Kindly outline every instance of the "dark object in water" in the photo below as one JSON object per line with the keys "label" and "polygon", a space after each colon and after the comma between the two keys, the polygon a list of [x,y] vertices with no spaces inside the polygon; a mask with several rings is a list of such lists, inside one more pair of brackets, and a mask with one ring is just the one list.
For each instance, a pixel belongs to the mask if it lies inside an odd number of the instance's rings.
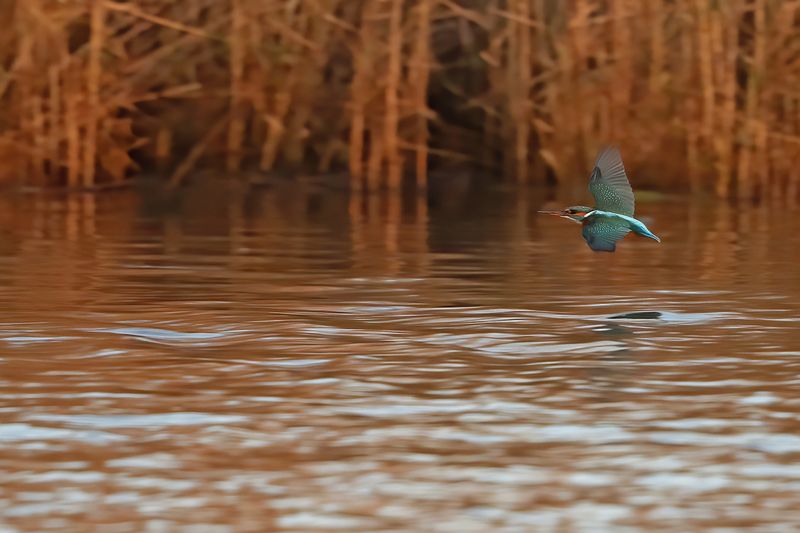
{"label": "dark object in water", "polygon": [[662,312],[652,311],[643,311],[641,312],[637,312],[625,313],[611,316],[610,319],[657,319],[662,316]]}

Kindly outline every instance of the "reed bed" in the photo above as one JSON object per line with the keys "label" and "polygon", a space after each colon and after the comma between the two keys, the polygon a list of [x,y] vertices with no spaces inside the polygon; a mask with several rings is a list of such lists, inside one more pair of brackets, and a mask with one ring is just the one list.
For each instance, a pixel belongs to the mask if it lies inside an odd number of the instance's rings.
{"label": "reed bed", "polygon": [[424,190],[430,169],[448,163],[482,166],[489,174],[528,184],[581,182],[599,144],[620,143],[638,182],[665,189],[709,190],[721,197],[797,198],[800,138],[800,3],[792,0],[86,0],[10,0],[0,4],[0,20],[8,30],[0,36],[0,180],[30,186],[94,187],[122,183],[139,171],[159,171],[172,186],[178,186],[202,163],[235,175],[254,168],[262,172],[348,172],[352,189],[399,189],[405,177]]}

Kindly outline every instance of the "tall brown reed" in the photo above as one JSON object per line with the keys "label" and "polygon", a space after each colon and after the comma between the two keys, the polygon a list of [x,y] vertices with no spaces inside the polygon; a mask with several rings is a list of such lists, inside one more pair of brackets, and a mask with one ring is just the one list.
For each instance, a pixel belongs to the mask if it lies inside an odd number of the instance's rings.
{"label": "tall brown reed", "polygon": [[796,199],[800,189],[797,167],[800,141],[800,4],[791,0],[570,0],[204,0],[87,0],[81,3],[52,0],[11,0],[0,5],[0,21],[12,31],[0,36],[0,151],[5,161],[0,178],[28,185],[94,186],[124,182],[139,166],[167,173],[173,186],[185,180],[203,159],[234,174],[251,167],[264,171],[349,169],[353,189],[399,188],[404,174],[414,174],[419,189],[427,187],[429,166],[449,160],[480,162],[519,182],[581,181],[599,144],[619,142],[638,181],[664,188],[707,189],[722,197]]}

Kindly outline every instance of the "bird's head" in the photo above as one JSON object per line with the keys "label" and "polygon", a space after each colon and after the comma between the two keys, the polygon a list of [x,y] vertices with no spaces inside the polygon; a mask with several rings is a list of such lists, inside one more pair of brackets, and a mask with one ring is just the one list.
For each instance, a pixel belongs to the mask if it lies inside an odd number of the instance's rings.
{"label": "bird's head", "polygon": [[580,224],[589,212],[595,211],[592,208],[584,206],[571,206],[563,210],[557,211],[538,211],[540,213],[558,216],[569,219]]}

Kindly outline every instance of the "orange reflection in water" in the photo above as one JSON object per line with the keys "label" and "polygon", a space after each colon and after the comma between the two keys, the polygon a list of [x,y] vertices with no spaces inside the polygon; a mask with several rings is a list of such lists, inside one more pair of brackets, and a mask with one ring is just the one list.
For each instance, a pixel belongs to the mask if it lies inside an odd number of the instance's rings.
{"label": "orange reflection in water", "polygon": [[[638,210],[664,243],[627,237],[614,254],[594,254],[584,245],[578,225],[535,214],[541,203],[534,193],[446,188],[430,197],[347,196],[310,183],[250,190],[211,183],[175,198],[112,192],[95,195],[5,197],[0,200],[0,300],[4,310],[0,333],[0,529],[27,531],[180,531],[192,525],[204,531],[487,531],[656,529],[697,530],[713,526],[787,528],[798,524],[800,406],[795,399],[800,346],[797,271],[799,244],[793,218],[775,210],[710,204],[640,202]],[[638,311],[661,312],[659,320],[617,320],[609,316]]]}

